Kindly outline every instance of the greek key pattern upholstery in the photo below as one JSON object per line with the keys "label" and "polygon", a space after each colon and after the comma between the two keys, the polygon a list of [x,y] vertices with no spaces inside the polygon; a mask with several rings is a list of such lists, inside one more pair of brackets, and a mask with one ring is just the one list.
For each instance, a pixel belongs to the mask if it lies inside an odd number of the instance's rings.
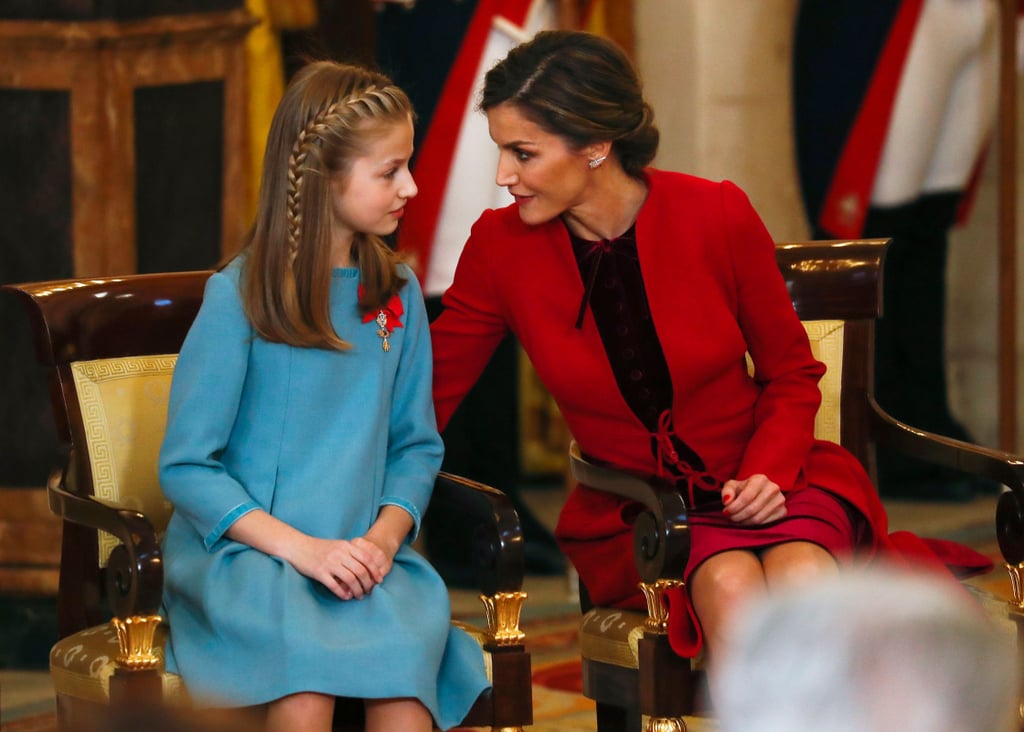
{"label": "greek key pattern upholstery", "polygon": [[[840,413],[842,382],[842,367],[844,336],[844,321],[838,320],[803,321],[810,343],[813,356],[826,365],[827,371],[818,384],[822,395],[822,402],[815,419],[814,434],[816,438],[840,443]],[[754,367],[747,353],[747,366],[749,373],[754,374]]]}
{"label": "greek key pattern upholstery", "polygon": [[[74,362],[71,366],[81,413],[96,498],[115,505],[140,511],[150,519],[157,531],[162,533],[171,514],[171,507],[161,492],[157,471],[158,458],[165,427],[170,386],[177,355],[159,355]],[[111,534],[99,532],[99,556],[101,566],[105,566],[110,553],[118,542]]]}
{"label": "greek key pattern upholstery", "polygon": [[821,321],[807,321],[803,323],[807,332],[814,357],[826,364],[827,370],[818,385],[822,395],[822,402],[815,419],[814,435],[818,439],[841,443],[840,415],[844,334],[844,320],[823,320]]}

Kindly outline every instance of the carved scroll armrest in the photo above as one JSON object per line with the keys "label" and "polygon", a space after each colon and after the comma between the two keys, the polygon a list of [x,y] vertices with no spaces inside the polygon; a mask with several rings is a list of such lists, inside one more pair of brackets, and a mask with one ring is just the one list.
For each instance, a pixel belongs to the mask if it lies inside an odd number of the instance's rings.
{"label": "carved scroll armrest", "polygon": [[644,582],[653,584],[659,580],[682,580],[690,550],[687,507],[682,495],[673,484],[664,480],[598,465],[584,458],[575,440],[570,447],[570,466],[574,478],[588,487],[634,500],[645,506],[645,510],[638,516],[633,531],[635,560],[639,575]]}
{"label": "carved scroll armrest", "polygon": [[527,595],[522,589],[525,571],[524,547],[521,523],[510,498],[502,492],[488,485],[442,471],[437,478],[437,487],[444,490],[450,509],[470,516],[474,527],[472,556],[490,635],[496,648],[520,647],[526,635],[519,628],[521,609]]}
{"label": "carved scroll armrest", "polygon": [[480,591],[486,595],[494,595],[500,592],[515,592],[522,589],[525,567],[522,527],[518,515],[510,498],[500,491],[485,484],[442,471],[438,476],[436,488],[444,491],[447,509],[470,517],[473,526],[472,559],[475,566]]}
{"label": "carved scroll armrest", "polygon": [[107,504],[93,497],[79,494],[68,489],[66,483],[67,469],[57,469],[51,475],[46,486],[51,511],[64,520],[96,530],[105,531],[115,536],[120,543],[112,552],[108,561],[106,577],[108,598],[114,615],[122,618],[157,615],[161,604],[163,580],[163,567],[160,543],[152,523],[140,512]]}

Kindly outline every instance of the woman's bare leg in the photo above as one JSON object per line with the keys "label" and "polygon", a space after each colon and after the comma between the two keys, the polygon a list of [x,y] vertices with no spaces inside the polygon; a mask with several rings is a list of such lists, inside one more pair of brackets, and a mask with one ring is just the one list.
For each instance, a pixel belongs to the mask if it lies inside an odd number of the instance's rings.
{"label": "woman's bare leg", "polygon": [[838,566],[832,555],[818,545],[804,541],[792,541],[770,547],[762,553],[762,561],[769,590],[775,590],[786,586],[814,580],[819,578],[830,577],[838,573]]}
{"label": "woman's bare leg", "polygon": [[752,598],[762,595],[766,590],[765,574],[761,562],[756,555],[748,551],[733,550],[714,555],[701,564],[690,577],[690,592],[693,605],[701,624],[708,654],[720,654],[728,641],[732,619],[737,609]]}
{"label": "woman's bare leg", "polygon": [[269,704],[267,709],[266,732],[294,732],[298,730],[313,732],[331,732],[335,700],[333,696],[310,692],[304,692],[283,697]]}
{"label": "woman's bare leg", "polygon": [[366,732],[393,732],[398,729],[407,732],[430,732],[433,728],[433,720],[431,714],[422,703],[415,699],[409,698],[393,699],[366,700]]}

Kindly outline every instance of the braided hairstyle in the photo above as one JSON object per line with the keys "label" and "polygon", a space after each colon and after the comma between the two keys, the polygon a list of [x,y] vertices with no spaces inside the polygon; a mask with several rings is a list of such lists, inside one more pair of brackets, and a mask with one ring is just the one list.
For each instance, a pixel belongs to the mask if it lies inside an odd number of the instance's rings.
{"label": "braided hairstyle", "polygon": [[625,53],[611,41],[596,35],[579,31],[541,31],[531,40],[516,47],[487,73],[479,107],[484,113],[503,103],[511,103],[528,119],[550,133],[560,136],[575,150],[593,143],[612,141],[612,151],[628,175],[640,180],[644,168],[653,160],[658,148],[659,134],[651,107],[644,98],[640,78]]}
{"label": "braided hairstyle", "polygon": [[[334,330],[330,320],[329,301],[331,275],[330,248],[332,221],[331,180],[348,174],[355,159],[366,153],[368,144],[386,134],[393,126],[413,117],[412,105],[406,94],[384,75],[356,66],[321,60],[306,66],[295,75],[278,106],[268,134],[256,218],[247,243],[242,293],[246,311],[257,333],[266,340],[297,346],[344,350],[350,347]],[[402,258],[375,235],[356,232],[351,253],[359,267],[363,291],[358,308],[364,313],[383,307],[406,282],[395,270]]]}

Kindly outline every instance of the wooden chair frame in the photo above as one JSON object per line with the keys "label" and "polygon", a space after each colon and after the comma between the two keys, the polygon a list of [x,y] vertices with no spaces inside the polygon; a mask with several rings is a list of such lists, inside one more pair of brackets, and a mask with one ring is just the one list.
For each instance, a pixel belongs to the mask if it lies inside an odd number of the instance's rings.
{"label": "wooden chair frame", "polygon": [[[200,305],[209,271],[56,281],[4,286],[24,304],[32,323],[37,358],[47,372],[57,433],[67,460],[53,472],[46,487],[51,510],[64,520],[58,600],[58,633],[61,638],[107,622],[127,624],[158,616],[162,600],[163,570],[160,541],[152,522],[142,513],[96,500],[89,462],[81,453],[88,449],[71,366],[74,361],[177,353]],[[488,624],[483,648],[491,655],[493,688],[478,699],[463,725],[516,731],[532,723],[531,664],[519,626],[524,568],[522,528],[511,500],[494,488],[444,472],[438,477],[461,511],[475,518],[473,558]],[[110,706],[161,703],[161,676],[151,649],[137,638],[128,638],[110,680]],[[91,702],[58,693],[58,724],[62,730],[82,729],[108,710]],[[98,565],[97,530],[109,532],[120,540],[104,569]],[[342,730],[362,713],[353,704],[339,703],[335,727]]]}
{"label": "wooden chair frame", "polygon": [[[841,402],[841,444],[853,453],[875,479],[875,446],[884,445],[921,460],[991,479],[1008,487],[998,501],[995,519],[997,539],[1014,587],[1009,616],[1020,626],[1024,617],[1024,458],[930,433],[899,422],[878,405],[873,395],[874,321],[882,314],[882,267],[888,239],[797,242],[777,245],[776,258],[800,320],[844,320]],[[669,482],[614,470],[585,461],[575,443],[570,451],[570,465],[574,478],[585,485],[635,500],[646,506],[634,526],[634,558],[648,602],[648,618],[638,645],[638,669],[583,658],[583,693],[597,702],[599,731],[640,730],[642,715],[648,717],[647,731],[686,729],[682,717],[699,712],[696,676],[689,659],[680,658],[668,647],[661,596],[665,586],[680,582],[690,548],[687,508],[684,498]]]}

